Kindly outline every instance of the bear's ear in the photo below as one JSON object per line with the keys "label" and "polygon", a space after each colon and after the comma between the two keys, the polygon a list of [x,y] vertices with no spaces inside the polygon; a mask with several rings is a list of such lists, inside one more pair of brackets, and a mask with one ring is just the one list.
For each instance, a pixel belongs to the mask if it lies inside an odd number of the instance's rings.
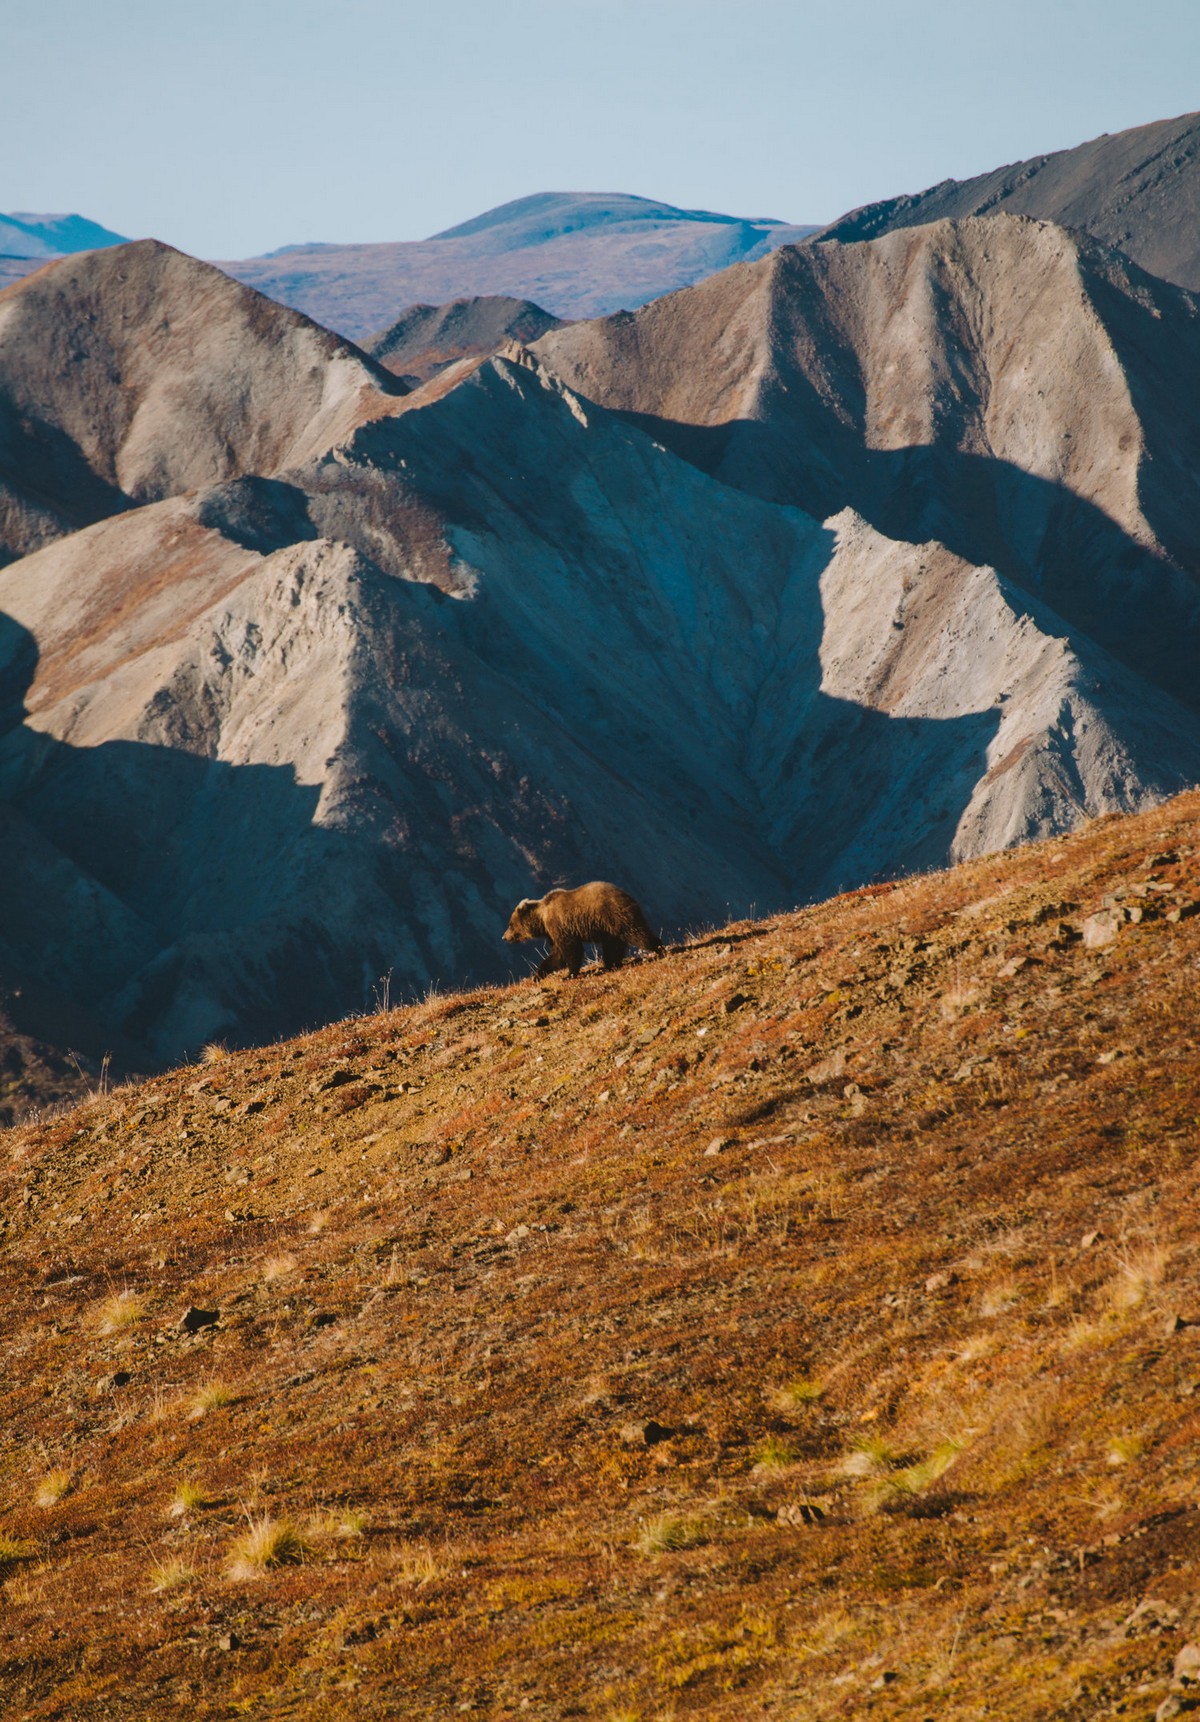
{"label": "bear's ear", "polygon": [[518,914],[525,910],[538,905],[539,900],[531,899],[526,898],[520,901],[514,910],[514,914]]}

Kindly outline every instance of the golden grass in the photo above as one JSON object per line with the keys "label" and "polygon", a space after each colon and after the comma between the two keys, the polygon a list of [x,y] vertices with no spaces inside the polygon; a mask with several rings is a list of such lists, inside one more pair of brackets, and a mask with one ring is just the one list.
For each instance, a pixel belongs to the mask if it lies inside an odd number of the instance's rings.
{"label": "golden grass", "polygon": [[780,1386],[770,1389],[766,1395],[767,1403],[774,1409],[786,1416],[806,1411],[822,1399],[824,1390],[821,1384],[806,1377],[797,1377]]}
{"label": "golden grass", "polygon": [[110,1336],[122,1332],[135,1324],[145,1314],[146,1304],[143,1298],[126,1289],[105,1299],[94,1311],[93,1324],[99,1335]]}
{"label": "golden grass", "polygon": [[35,1545],[28,1540],[0,1531],[0,1576],[13,1566],[32,1558],[35,1552]]}
{"label": "golden grass", "polygon": [[151,1566],[149,1573],[149,1587],[155,1594],[162,1594],[190,1586],[197,1578],[196,1570],[181,1558],[170,1558]]}
{"label": "golden grass", "polygon": [[770,1436],[758,1445],[751,1453],[751,1468],[756,1475],[767,1477],[784,1473],[795,1464],[796,1454],[791,1445],[775,1436]]}
{"label": "golden grass", "polygon": [[167,1509],[167,1516],[174,1518],[183,1518],[206,1504],[207,1498],[205,1491],[195,1482],[185,1481],[177,1489]]}
{"label": "golden grass", "polygon": [[370,1522],[366,1513],[356,1510],[319,1512],[309,1516],[306,1527],[308,1535],[315,1541],[336,1541],[347,1542],[360,1540],[365,1534]]}
{"label": "golden grass", "polygon": [[37,1506],[47,1508],[54,1506],[71,1492],[73,1480],[70,1470],[56,1467],[41,1478],[35,1490],[34,1499]]}
{"label": "golden grass", "polygon": [[632,1545],[639,1553],[648,1556],[681,1551],[700,1545],[708,1540],[706,1528],[702,1519],[697,1516],[670,1511],[665,1511],[642,1522]]}
{"label": "golden grass", "polygon": [[313,1545],[288,1518],[274,1519],[265,1515],[256,1520],[251,1520],[246,1531],[235,1540],[228,1551],[226,1565],[227,1576],[235,1580],[256,1579],[281,1566],[299,1564],[313,1555]]}
{"label": "golden grass", "polygon": [[218,1379],[213,1379],[203,1385],[194,1392],[188,1403],[188,1415],[193,1420],[199,1420],[212,1411],[230,1405],[234,1399],[233,1390],[224,1382]]}
{"label": "golden grass", "polygon": [[395,1573],[400,1583],[418,1588],[435,1583],[447,1575],[450,1565],[448,1559],[437,1554],[429,1546],[410,1546],[403,1551],[396,1563]]}

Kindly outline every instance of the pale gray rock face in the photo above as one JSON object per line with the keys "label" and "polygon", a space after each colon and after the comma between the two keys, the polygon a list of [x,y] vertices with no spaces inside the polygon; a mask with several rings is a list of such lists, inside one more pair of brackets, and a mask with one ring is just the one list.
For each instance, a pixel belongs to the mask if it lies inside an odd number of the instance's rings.
{"label": "pale gray rock face", "polygon": [[[178,254],[137,246],[91,258],[63,265],[0,300],[0,402],[29,496],[54,498],[45,541],[0,570],[0,805],[10,841],[0,848],[0,967],[54,984],[164,1060],[216,1037],[250,1040],[372,1005],[381,975],[392,972],[391,996],[507,975],[515,955],[499,939],[516,900],[596,876],[626,884],[668,933],[1064,829],[1089,814],[1139,806],[1200,777],[1200,719],[1054,606],[1052,569],[1043,588],[929,535],[892,535],[836,488],[843,452],[856,483],[868,441],[935,434],[949,413],[924,399],[928,366],[948,365],[947,389],[966,389],[966,342],[918,355],[944,316],[886,255],[852,304],[787,296],[791,260],[730,272],[727,302],[621,320],[451,367],[408,396],[356,350]],[[1187,579],[1148,520],[1138,462],[1111,465],[1108,437],[1148,436],[1090,307],[1071,355],[1099,426],[1088,458],[1041,446],[1045,365],[1009,379],[1010,460],[1058,461],[1067,503],[1090,484],[1169,586]],[[846,331],[851,314],[876,330],[881,380],[905,362],[919,373],[881,417],[875,374],[862,370],[857,393],[814,380],[865,362]],[[1036,239],[1026,285],[997,270],[1015,309],[1043,288],[1055,235]],[[72,358],[60,384],[47,377],[29,447],[37,345]],[[712,473],[666,446],[716,426],[723,440]],[[73,531],[66,512],[74,473],[93,475],[95,519]],[[988,347],[989,412],[1004,392],[996,346]],[[638,423],[591,403],[598,377]],[[952,274],[966,239],[949,229],[939,254]],[[975,268],[979,328],[993,319]],[[908,293],[888,317],[888,275]],[[932,499],[953,525],[955,491]]]}

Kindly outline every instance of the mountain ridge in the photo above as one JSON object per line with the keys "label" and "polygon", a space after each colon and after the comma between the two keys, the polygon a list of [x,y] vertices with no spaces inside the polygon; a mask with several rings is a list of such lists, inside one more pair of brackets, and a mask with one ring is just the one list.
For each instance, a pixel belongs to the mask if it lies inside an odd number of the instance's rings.
{"label": "mountain ridge", "polygon": [[861,206],[820,230],[815,239],[853,240],[879,237],[882,233],[939,220],[1004,213],[1028,215],[1085,231],[1106,244],[1119,248],[1150,273],[1192,290],[1200,290],[1200,114],[1193,113],[1097,137],[1075,147],[1013,163],[963,181],[948,180],[922,191]]}

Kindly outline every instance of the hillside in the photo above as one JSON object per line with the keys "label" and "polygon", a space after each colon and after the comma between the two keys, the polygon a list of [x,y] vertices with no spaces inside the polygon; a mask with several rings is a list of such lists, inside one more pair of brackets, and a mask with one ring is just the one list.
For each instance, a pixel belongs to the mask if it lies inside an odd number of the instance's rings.
{"label": "hillside", "polygon": [[1196,1471],[1200,1306],[1195,1130],[1200,1075],[1194,1006],[1200,955],[1200,793],[1152,811],[897,885],[881,884],[769,922],[739,923],[621,972],[432,998],[244,1055],[221,1055],[3,1136],[0,1368],[0,1703],[14,1716],[118,1719],[190,1715],[689,1717],[1084,1719],[1152,1715],[1197,1654]]}
{"label": "hillside", "polygon": [[860,240],[935,221],[1001,213],[1036,217],[1079,230],[1122,250],[1146,271],[1191,290],[1200,290],[1200,115],[1194,113],[1099,137],[1074,148],[1021,161],[963,181],[948,180],[919,193],[891,198],[853,210],[818,233],[817,239]]}
{"label": "hillside", "polygon": [[509,203],[421,242],[296,245],[270,255],[221,265],[234,277],[356,340],[367,339],[415,303],[441,304],[466,297],[505,296],[532,301],[560,318],[590,317],[637,305],[814,231],[812,227],[681,209],[657,201],[620,194],[540,193]]}

